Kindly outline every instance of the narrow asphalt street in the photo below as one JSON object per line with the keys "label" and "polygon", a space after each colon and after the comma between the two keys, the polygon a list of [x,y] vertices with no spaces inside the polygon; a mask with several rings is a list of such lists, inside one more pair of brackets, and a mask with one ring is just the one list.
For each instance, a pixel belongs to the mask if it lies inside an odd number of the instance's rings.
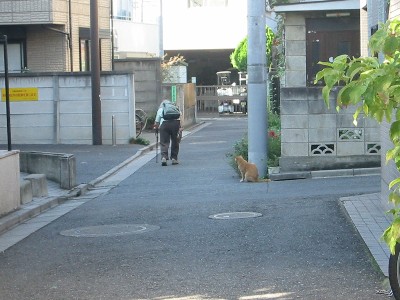
{"label": "narrow asphalt street", "polygon": [[72,211],[49,224],[0,254],[0,298],[5,300],[112,299],[130,300],[147,299],[157,300],[176,299],[184,300],[215,299],[226,300],[249,299],[387,299],[374,291],[382,288],[383,276],[339,202],[339,197],[379,192],[380,188],[380,176],[364,176],[278,181],[267,183],[239,183],[239,177],[228,163],[227,153],[232,152],[234,142],[242,138],[247,129],[247,118],[207,119],[207,126],[188,136],[181,142],[180,165],[163,167],[154,157],[140,168],[127,165],[122,178],[118,174],[84,197],[91,198]]}

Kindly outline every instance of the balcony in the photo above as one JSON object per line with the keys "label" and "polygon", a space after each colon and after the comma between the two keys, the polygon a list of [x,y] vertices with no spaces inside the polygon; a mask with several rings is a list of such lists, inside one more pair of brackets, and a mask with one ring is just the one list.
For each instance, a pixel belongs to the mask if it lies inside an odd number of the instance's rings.
{"label": "balcony", "polygon": [[22,0],[0,0],[0,25],[28,25],[35,24],[63,24],[67,23],[68,17],[68,2],[61,0],[28,0],[30,1]]}

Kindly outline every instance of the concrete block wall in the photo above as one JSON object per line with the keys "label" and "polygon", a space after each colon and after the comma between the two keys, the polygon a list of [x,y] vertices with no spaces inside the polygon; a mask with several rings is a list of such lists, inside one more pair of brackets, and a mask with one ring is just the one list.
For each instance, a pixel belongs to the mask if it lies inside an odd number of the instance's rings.
{"label": "concrete block wall", "polygon": [[294,88],[281,88],[281,141],[282,151],[280,165],[282,171],[303,171],[359,167],[375,167],[380,165],[380,148],[379,127],[377,123],[368,119],[359,118],[357,127],[353,125],[353,115],[356,108],[347,108],[338,113],[335,108],[335,93],[332,94],[329,109],[323,101],[321,88],[315,87],[306,88],[302,87]]}
{"label": "concrete block wall", "polygon": [[[91,75],[82,73],[78,74],[61,73],[57,74],[21,74],[13,76],[10,80],[10,87],[38,87],[39,101],[10,102],[12,133],[12,143],[17,144],[50,144],[54,143],[77,144],[92,144],[92,122]],[[131,73],[113,73],[102,73],[100,82],[101,88],[102,128],[103,144],[112,144],[112,116],[115,115],[116,125],[116,144],[127,144],[130,138],[135,136],[135,112],[134,77]],[[0,105],[0,144],[7,144],[5,105]],[[0,85],[4,85],[4,78],[0,78]]]}
{"label": "concrete block wall", "polygon": [[144,110],[149,115],[155,114],[161,101],[161,84],[160,80],[161,60],[158,58],[129,58],[125,59],[121,59],[115,60],[115,71],[124,71],[133,72],[135,75],[135,95],[136,107]]}
{"label": "concrete block wall", "polygon": [[285,78],[281,82],[282,85],[288,87],[302,87],[306,86],[306,25],[304,16],[297,14],[287,14],[285,21],[285,55],[286,53]]}
{"label": "concrete block wall", "polygon": [[20,184],[19,161],[19,151],[0,151],[0,216],[8,213],[18,208],[20,204]]}

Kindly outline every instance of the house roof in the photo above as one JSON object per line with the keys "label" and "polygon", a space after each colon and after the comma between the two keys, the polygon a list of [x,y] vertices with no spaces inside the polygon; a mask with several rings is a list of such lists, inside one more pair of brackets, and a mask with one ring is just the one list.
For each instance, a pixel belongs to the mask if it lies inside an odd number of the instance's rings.
{"label": "house roof", "polygon": [[273,10],[278,13],[290,12],[313,11],[350,10],[356,10],[360,9],[360,0],[333,0],[329,1],[317,0],[304,0],[299,3],[294,3],[282,5],[276,5]]}

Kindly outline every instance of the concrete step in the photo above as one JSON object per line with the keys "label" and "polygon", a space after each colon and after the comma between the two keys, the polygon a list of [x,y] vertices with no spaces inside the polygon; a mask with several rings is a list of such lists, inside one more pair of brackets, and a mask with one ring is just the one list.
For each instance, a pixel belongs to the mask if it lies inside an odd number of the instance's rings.
{"label": "concrete step", "polygon": [[20,188],[20,201],[21,205],[28,203],[32,201],[34,197],[44,197],[48,196],[48,188],[47,179],[45,174],[27,174],[21,173]]}

